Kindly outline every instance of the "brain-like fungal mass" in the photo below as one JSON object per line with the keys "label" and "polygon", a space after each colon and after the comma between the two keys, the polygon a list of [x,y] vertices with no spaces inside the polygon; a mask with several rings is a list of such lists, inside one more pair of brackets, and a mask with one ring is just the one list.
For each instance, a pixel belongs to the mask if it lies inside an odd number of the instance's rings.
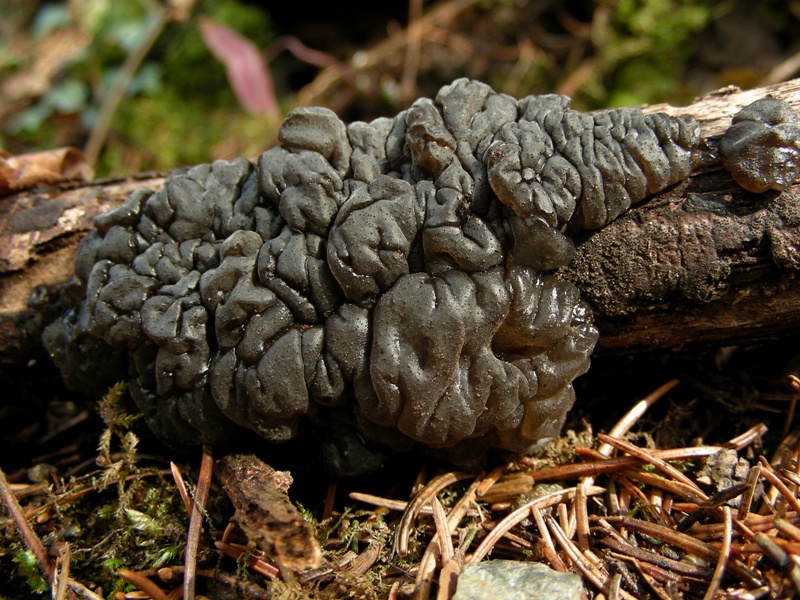
{"label": "brain-like fungal mass", "polygon": [[602,228],[636,203],[689,177],[701,134],[696,120],[623,108],[588,115],[571,109],[566,96],[550,95],[514,99],[476,81],[462,79],[442,88],[434,99],[421,99],[394,118],[346,124],[326,108],[301,108],[288,113],[279,132],[280,145],[264,153],[255,164],[243,158],[175,171],[160,191],[139,190],[117,208],[99,217],[79,248],[76,263],[80,302],[44,333],[48,348],[74,385],[97,369],[118,370],[153,432],[174,443],[224,443],[245,428],[274,443],[294,438],[303,422],[343,414],[361,439],[404,451],[417,445],[455,450],[496,447],[522,453],[541,440],[557,434],[574,399],[573,380],[586,371],[598,335],[591,311],[574,285],[554,278],[552,271],[571,262],[575,232]]}

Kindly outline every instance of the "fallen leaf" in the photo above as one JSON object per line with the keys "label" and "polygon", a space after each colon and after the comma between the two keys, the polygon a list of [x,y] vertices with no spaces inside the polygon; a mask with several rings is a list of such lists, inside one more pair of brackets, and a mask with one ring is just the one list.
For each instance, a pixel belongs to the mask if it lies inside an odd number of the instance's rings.
{"label": "fallen leaf", "polygon": [[240,105],[251,114],[277,117],[279,113],[270,71],[257,47],[248,39],[229,28],[209,18],[205,17],[200,20],[200,32],[205,44],[215,57],[225,65],[227,77]]}
{"label": "fallen leaf", "polygon": [[67,181],[89,181],[93,176],[93,171],[80,150],[73,147],[66,147],[48,151],[18,155],[13,156],[3,151],[0,155],[0,197],[5,196],[41,185],[50,185]]}

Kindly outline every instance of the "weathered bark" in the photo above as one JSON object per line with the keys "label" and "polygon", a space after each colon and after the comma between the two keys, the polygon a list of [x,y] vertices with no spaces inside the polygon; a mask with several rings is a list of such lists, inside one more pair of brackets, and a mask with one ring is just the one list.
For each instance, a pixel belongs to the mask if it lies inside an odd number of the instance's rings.
{"label": "weathered bark", "polygon": [[[696,343],[728,344],[763,341],[800,333],[800,231],[799,180],[785,193],[750,194],[739,187],[726,172],[713,165],[702,167],[687,181],[643,203],[607,227],[583,238],[578,244],[575,261],[559,275],[576,283],[594,308],[601,334],[598,351],[626,351],[676,347]],[[694,115],[701,122],[702,134],[711,152],[735,113],[757,99],[770,95],[788,102],[796,112],[800,109],[800,79],[773,86],[742,92],[727,90],[711,94],[684,108],[657,105],[645,107],[644,111]]]}
{"label": "weathered bark", "polygon": [[[731,343],[760,340],[800,333],[800,273],[800,211],[795,200],[800,192],[800,181],[786,193],[751,194],[740,189],[725,172],[706,165],[685,182],[645,202],[608,227],[579,239],[575,261],[558,275],[576,283],[593,306],[601,333],[600,348],[615,351],[673,347],[696,342]],[[162,175],[142,174],[123,179],[94,182],[85,186],[51,187],[0,199],[0,362],[21,363],[41,355],[39,334],[58,306],[55,301],[72,275],[73,257],[81,236],[91,228],[93,216],[120,203],[136,188],[158,189],[164,184]],[[800,111],[800,79],[773,86],[746,91],[726,90],[705,96],[686,108],[657,105],[643,107],[644,111],[694,115],[701,122],[702,132],[713,150],[714,140],[729,126],[731,117],[746,104],[771,94]]]}
{"label": "weathered bark", "polygon": [[83,186],[67,185],[41,188],[0,199],[0,362],[23,363],[42,354],[40,336],[43,328],[59,309],[58,298],[73,274],[74,256],[80,240],[91,227],[95,216],[119,204],[133,191],[144,186],[157,191],[163,184],[163,174],[150,173],[110,180],[99,180]]}

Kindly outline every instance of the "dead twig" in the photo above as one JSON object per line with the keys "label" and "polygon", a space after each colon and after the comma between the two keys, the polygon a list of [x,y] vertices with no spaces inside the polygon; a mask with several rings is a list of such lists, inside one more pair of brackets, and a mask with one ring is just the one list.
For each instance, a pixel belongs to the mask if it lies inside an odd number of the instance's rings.
{"label": "dead twig", "polygon": [[745,520],[750,512],[750,510],[760,475],[760,469],[758,465],[755,465],[750,468],[746,482],[747,488],[744,493],[740,502],[737,517],[740,521]]}
{"label": "dead twig", "polygon": [[[551,467],[531,472],[536,482],[550,481],[564,479],[575,479],[587,476],[595,476],[605,473],[615,471],[624,466],[637,466],[643,464],[643,460],[637,457],[629,456],[606,458],[599,456],[597,452],[591,449],[578,447],[575,451],[581,454],[587,454],[600,459],[591,462],[561,465],[556,467]],[[721,446],[699,446],[695,447],[652,451],[650,456],[666,461],[683,460],[689,460],[713,455],[723,449]],[[519,461],[524,464],[533,464],[529,461],[525,461],[523,456]]]}
{"label": "dead twig", "polygon": [[[606,521],[611,524],[617,524],[621,527],[651,536],[663,543],[671,544],[680,548],[687,552],[709,561],[718,561],[720,553],[718,549],[689,535],[679,532],[667,527],[639,519],[621,516],[622,517],[605,517]],[[729,568],[736,576],[746,580],[748,584],[758,586],[763,584],[758,574],[739,561],[731,561]]]}
{"label": "dead twig", "polygon": [[[577,547],[570,541],[569,537],[559,525],[554,518],[547,516],[545,520],[553,536],[573,563],[581,572],[598,590],[602,591],[606,588],[609,577],[608,573],[596,567],[584,558]],[[636,600],[635,597],[624,590],[620,590],[621,596],[627,600]]]}
{"label": "dead twig", "polygon": [[762,549],[765,555],[769,557],[784,573],[790,580],[796,592],[800,594],[800,569],[791,557],[782,549],[778,543],[767,535],[763,533],[755,533],[754,540]]}
{"label": "dead twig", "polygon": [[54,600],[64,600],[68,587],[71,555],[69,543],[65,543],[60,550],[56,565],[53,589],[52,594]]}
{"label": "dead twig", "polygon": [[52,586],[54,579],[54,569],[45,552],[40,540],[26,519],[22,509],[8,483],[4,471],[0,468],[0,495],[12,519],[26,546],[33,554],[43,574],[50,585]]}
{"label": "dead twig", "polygon": [[77,596],[86,600],[104,600],[102,597],[96,594],[81,583],[76,581],[72,579],[68,579],[67,584],[72,591]]}
{"label": "dead twig", "polygon": [[409,503],[396,531],[395,546],[394,550],[396,554],[402,557],[407,556],[408,552],[408,543],[412,524],[418,515],[422,507],[433,499],[440,491],[458,481],[472,477],[468,473],[458,472],[449,472],[436,477],[429,482]]}
{"label": "dead twig", "polygon": [[800,513],[800,500],[790,491],[788,487],[774,470],[764,456],[759,457],[761,475],[775,487],[786,501],[791,505],[794,511]]}
{"label": "dead twig", "polygon": [[[679,384],[679,380],[673,379],[664,384],[652,392],[647,396],[635,404],[615,425],[607,435],[613,438],[620,438],[626,434],[630,429],[646,412],[654,403]],[[605,443],[598,448],[598,452],[606,457],[610,455],[612,448],[610,444]]]}
{"label": "dead twig", "polygon": [[644,462],[651,464],[669,476],[678,481],[695,490],[698,496],[705,500],[707,497],[697,484],[674,467],[664,460],[659,458],[652,453],[631,443],[602,434],[598,434],[597,438],[602,442],[638,458]]}
{"label": "dead twig", "polygon": [[125,59],[118,75],[110,89],[103,98],[96,122],[91,132],[84,151],[87,161],[91,166],[95,166],[99,157],[102,147],[105,142],[114,113],[137,70],[168,23],[173,20],[179,20],[188,18],[193,2],[182,2],[180,11],[171,5],[162,7],[158,6],[153,6],[149,9],[151,21],[136,47]]}
{"label": "dead twig", "polygon": [[684,498],[694,502],[702,502],[703,498],[697,494],[696,486],[689,486],[684,483],[664,478],[664,477],[636,469],[627,468],[620,471],[621,474],[630,479],[668,492],[680,498]]}
{"label": "dead twig", "polygon": [[[438,558],[443,555],[441,541],[437,535],[430,542],[420,562],[415,583],[415,593],[428,596]],[[468,489],[451,510],[446,521],[446,526],[449,531],[455,530],[460,522],[468,513],[469,508],[475,501],[477,490],[484,486],[484,479],[478,477],[472,483]],[[447,561],[441,560],[443,566]]]}
{"label": "dead twig", "polygon": [[407,36],[405,62],[400,84],[401,93],[404,102],[409,102],[416,96],[416,85],[422,36],[422,29],[420,25],[420,21],[423,11],[422,0],[409,0]]}
{"label": "dead twig", "polygon": [[[541,509],[556,505],[574,497],[577,488],[573,487],[543,495],[527,503],[505,517],[487,536],[472,555],[468,562],[480,562],[491,550],[500,538],[529,515],[533,507]],[[604,492],[605,488],[592,486],[585,489],[586,496],[595,495]]]}
{"label": "dead twig", "polygon": [[[384,65],[388,57],[397,55],[403,51],[409,41],[407,29],[403,29],[391,35],[385,40],[371,48],[360,52],[353,59],[350,63],[359,74]],[[434,6],[418,20],[417,25],[424,39],[424,33],[430,29],[450,23],[478,2],[475,0],[448,0]],[[304,87],[298,94],[298,105],[303,106],[317,105],[321,103],[321,99],[329,93],[330,89],[342,84],[339,69],[335,67],[327,67],[312,82]],[[341,107],[328,101],[322,103],[332,109],[336,110]]]}
{"label": "dead twig", "polygon": [[[252,552],[246,559],[248,568],[271,580],[276,579],[280,577],[280,570],[276,567],[268,563]],[[237,561],[246,553],[252,549],[236,544],[228,543],[220,541],[215,541],[214,546],[224,554]]]}
{"label": "dead twig", "polygon": [[192,511],[192,503],[186,485],[178,467],[174,462],[170,462],[170,467],[173,478],[184,505],[187,515],[191,515]]}
{"label": "dead twig", "polygon": [[583,553],[589,549],[589,526],[587,500],[585,491],[587,486],[582,483],[576,487],[575,501],[574,505],[575,511],[575,515],[577,542],[578,547]]}
{"label": "dead twig", "polygon": [[156,584],[143,574],[126,569],[122,569],[117,572],[118,576],[130,584],[135,586],[140,590],[148,594],[152,600],[168,600],[167,594]]}
{"label": "dead twig", "polygon": [[722,509],[725,529],[719,557],[711,582],[705,595],[703,600],[712,600],[716,595],[719,589],[726,565],[730,555],[732,532],[732,513],[730,507],[724,506]]}
{"label": "dead twig", "polygon": [[762,437],[767,433],[768,429],[763,423],[759,423],[747,431],[723,444],[724,447],[739,450],[743,449]]}
{"label": "dead twig", "polygon": [[194,502],[192,508],[185,552],[185,569],[183,587],[183,600],[194,600],[196,580],[196,562],[199,540],[206,503],[210,486],[213,467],[213,460],[210,448],[204,445]]}
{"label": "dead twig", "polygon": [[655,552],[635,546],[626,541],[620,541],[618,537],[614,536],[610,536],[599,541],[600,543],[618,554],[629,557],[636,560],[656,565],[668,571],[685,575],[696,577],[710,577],[712,573],[710,569],[701,567],[665,557]]}

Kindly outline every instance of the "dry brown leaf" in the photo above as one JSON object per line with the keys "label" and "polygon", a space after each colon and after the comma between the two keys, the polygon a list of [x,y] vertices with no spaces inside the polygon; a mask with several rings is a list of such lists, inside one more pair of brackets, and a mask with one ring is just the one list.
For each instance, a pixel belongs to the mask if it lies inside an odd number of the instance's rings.
{"label": "dry brown leaf", "polygon": [[218,463],[217,474],[236,511],[233,518],[246,534],[249,540],[276,562],[295,571],[318,567],[321,563],[321,549],[313,534],[312,529],[288,498],[286,491],[293,480],[288,473],[276,471],[252,455],[234,454],[221,459]]}
{"label": "dry brown leaf", "polygon": [[40,185],[49,185],[74,180],[85,182],[93,178],[93,170],[85,158],[81,150],[73,147],[67,147],[47,151],[11,156],[4,152],[0,156],[0,198],[26,189],[30,189]]}

